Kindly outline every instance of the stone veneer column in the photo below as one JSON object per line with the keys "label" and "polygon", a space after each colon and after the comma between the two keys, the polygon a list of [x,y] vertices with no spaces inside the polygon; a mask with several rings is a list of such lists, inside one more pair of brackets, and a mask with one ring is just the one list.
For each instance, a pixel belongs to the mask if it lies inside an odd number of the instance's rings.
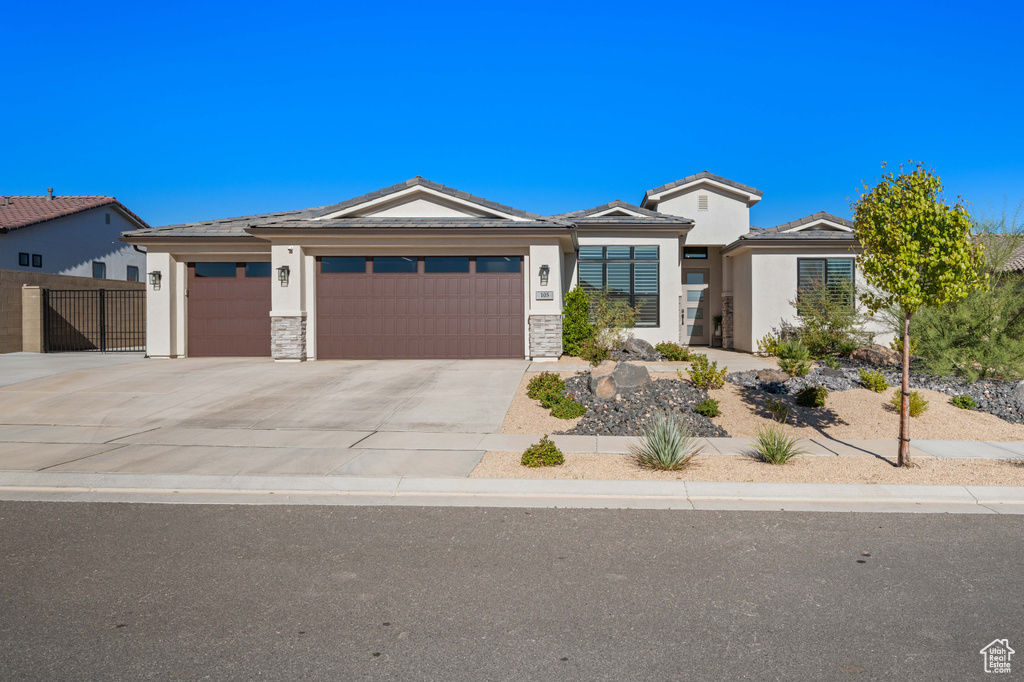
{"label": "stone veneer column", "polygon": [[539,315],[535,314],[529,316],[529,344],[531,358],[550,358],[557,359],[562,355],[562,318],[561,314],[549,315]]}
{"label": "stone veneer column", "polygon": [[730,294],[723,294],[722,299],[722,328],[723,348],[730,350],[734,348],[733,330],[734,314],[734,297]]}
{"label": "stone veneer column", "polygon": [[276,360],[283,360],[304,361],[306,357],[306,315],[282,316],[272,316],[272,357]]}

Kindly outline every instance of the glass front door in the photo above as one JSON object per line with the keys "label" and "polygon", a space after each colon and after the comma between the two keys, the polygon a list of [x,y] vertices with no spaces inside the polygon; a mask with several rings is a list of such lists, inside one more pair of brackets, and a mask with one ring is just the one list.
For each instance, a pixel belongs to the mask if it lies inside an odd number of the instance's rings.
{"label": "glass front door", "polygon": [[711,331],[710,326],[711,322],[708,312],[708,291],[710,272],[706,267],[702,269],[683,269],[683,302],[681,314],[681,338],[683,343],[689,345],[708,345]]}

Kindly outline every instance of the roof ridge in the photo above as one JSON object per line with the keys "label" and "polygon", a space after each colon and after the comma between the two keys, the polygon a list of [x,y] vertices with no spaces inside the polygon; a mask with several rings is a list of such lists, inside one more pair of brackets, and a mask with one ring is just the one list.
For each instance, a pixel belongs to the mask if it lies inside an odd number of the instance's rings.
{"label": "roof ridge", "polygon": [[700,172],[646,191],[644,198],[644,202],[651,195],[666,191],[701,179],[709,179],[746,192],[762,198],[764,192],[751,186],[729,179],[706,170]]}

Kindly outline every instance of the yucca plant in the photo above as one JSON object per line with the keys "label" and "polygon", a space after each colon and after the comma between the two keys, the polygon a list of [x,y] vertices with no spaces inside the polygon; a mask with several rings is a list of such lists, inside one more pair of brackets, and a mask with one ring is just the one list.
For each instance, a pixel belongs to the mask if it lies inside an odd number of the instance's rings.
{"label": "yucca plant", "polygon": [[698,439],[692,435],[689,428],[677,413],[659,412],[654,414],[644,427],[640,444],[632,446],[632,451],[640,465],[661,470],[680,470],[685,468],[702,449],[698,444]]}
{"label": "yucca plant", "polygon": [[806,454],[806,452],[798,448],[798,439],[787,434],[782,426],[771,425],[758,429],[755,437],[754,450],[756,458],[766,463],[773,464],[784,464],[797,455]]}

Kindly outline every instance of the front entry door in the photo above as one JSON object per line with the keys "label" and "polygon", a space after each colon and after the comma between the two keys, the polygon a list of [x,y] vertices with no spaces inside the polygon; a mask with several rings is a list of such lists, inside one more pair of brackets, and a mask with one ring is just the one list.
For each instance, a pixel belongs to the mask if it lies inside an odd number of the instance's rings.
{"label": "front entry door", "polygon": [[708,313],[708,292],[710,273],[710,269],[683,269],[683,302],[681,314],[681,342],[685,345],[708,345],[710,336],[710,319]]}

